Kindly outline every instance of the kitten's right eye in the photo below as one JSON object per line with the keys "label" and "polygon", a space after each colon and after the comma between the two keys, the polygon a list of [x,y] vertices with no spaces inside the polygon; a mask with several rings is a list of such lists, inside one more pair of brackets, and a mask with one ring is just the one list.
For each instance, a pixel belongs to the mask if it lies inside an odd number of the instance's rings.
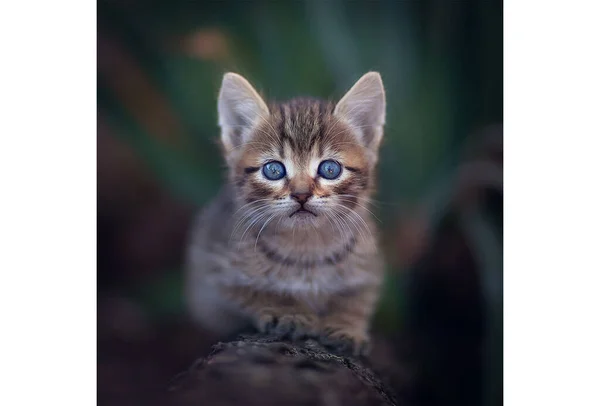
{"label": "kitten's right eye", "polygon": [[272,180],[278,180],[283,178],[286,174],[285,166],[281,162],[275,161],[271,161],[264,165],[262,170],[263,174],[267,179]]}

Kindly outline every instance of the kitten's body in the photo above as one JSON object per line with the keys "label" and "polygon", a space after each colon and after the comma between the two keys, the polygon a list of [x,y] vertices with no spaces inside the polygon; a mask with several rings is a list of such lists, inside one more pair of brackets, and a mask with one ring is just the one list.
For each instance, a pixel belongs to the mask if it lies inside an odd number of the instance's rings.
{"label": "kitten's body", "polygon": [[[310,335],[319,337],[325,342],[349,344],[355,352],[363,350],[368,340],[369,319],[375,307],[383,272],[383,265],[378,252],[376,231],[367,204],[374,185],[374,171],[382,130],[385,101],[379,75],[372,73],[364,76],[337,106],[319,100],[297,99],[268,107],[243,78],[230,74],[225,77],[219,101],[220,122],[226,159],[229,167],[229,182],[214,201],[203,210],[194,226],[188,256],[188,298],[191,315],[208,329],[220,334],[232,333],[249,321],[262,331],[289,334],[295,337]],[[320,162],[330,159],[337,161],[343,169],[338,178],[328,179],[318,175]],[[286,177],[274,181],[266,178],[261,168],[271,160],[285,165]]]}

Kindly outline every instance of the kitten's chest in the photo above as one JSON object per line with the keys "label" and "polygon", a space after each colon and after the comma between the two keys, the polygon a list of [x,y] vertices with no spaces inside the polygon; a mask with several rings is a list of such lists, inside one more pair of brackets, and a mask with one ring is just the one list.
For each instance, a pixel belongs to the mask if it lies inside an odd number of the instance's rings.
{"label": "kitten's chest", "polygon": [[238,247],[234,268],[239,269],[239,282],[246,285],[250,285],[262,290],[267,290],[281,293],[302,294],[311,295],[330,294],[363,284],[374,278],[376,273],[369,269],[367,262],[369,255],[360,255],[356,240],[353,239],[343,244],[329,247],[323,246],[314,249],[310,247],[296,247],[292,250],[287,247],[279,247],[267,242],[256,242],[252,247]]}

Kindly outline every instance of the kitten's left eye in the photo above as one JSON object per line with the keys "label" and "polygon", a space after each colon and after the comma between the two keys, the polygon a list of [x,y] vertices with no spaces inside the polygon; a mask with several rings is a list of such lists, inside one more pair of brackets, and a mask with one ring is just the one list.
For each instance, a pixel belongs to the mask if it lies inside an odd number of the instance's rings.
{"label": "kitten's left eye", "polygon": [[341,165],[337,162],[333,160],[326,160],[321,162],[318,169],[318,174],[322,177],[330,180],[335,179],[340,176],[342,169]]}
{"label": "kitten's left eye", "polygon": [[283,178],[286,174],[285,166],[281,162],[275,161],[271,161],[264,165],[262,171],[265,177],[270,180],[278,180]]}

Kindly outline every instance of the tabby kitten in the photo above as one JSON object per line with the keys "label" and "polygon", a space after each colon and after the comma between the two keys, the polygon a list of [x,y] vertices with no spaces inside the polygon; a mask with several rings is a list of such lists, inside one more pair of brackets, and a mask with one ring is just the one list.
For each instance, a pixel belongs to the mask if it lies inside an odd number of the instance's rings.
{"label": "tabby kitten", "polygon": [[319,338],[323,344],[363,354],[367,349],[369,321],[375,307],[382,278],[383,266],[377,247],[376,229],[367,206],[375,184],[375,170],[385,117],[385,96],[380,74],[371,72],[364,75],[337,104],[319,100],[298,98],[287,102],[267,105],[245,78],[232,72],[224,75],[218,101],[218,110],[222,145],[228,169],[228,182],[215,200],[202,211],[193,227],[188,253],[187,294],[190,313],[204,327],[221,335],[232,334],[249,322],[262,332],[286,335],[294,339],[309,336]]}

